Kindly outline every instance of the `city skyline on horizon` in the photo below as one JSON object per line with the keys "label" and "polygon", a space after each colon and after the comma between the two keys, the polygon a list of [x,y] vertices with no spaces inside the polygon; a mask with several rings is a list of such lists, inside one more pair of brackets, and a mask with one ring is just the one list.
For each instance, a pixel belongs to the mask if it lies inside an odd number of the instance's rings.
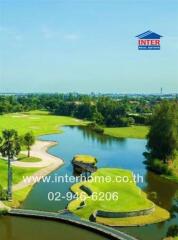
{"label": "city skyline on horizon", "polygon": [[21,95],[30,94],[65,94],[63,95],[72,94],[91,95],[93,94],[94,95],[158,95],[162,96],[167,95],[177,95],[178,93],[178,92],[162,92],[164,91],[156,92],[151,92],[147,93],[141,92],[106,92],[94,92],[96,91],[88,92],[82,92],[72,91],[67,92],[55,91],[51,92],[35,91],[31,92],[19,91],[15,91],[5,92],[0,91],[0,94],[23,94]]}

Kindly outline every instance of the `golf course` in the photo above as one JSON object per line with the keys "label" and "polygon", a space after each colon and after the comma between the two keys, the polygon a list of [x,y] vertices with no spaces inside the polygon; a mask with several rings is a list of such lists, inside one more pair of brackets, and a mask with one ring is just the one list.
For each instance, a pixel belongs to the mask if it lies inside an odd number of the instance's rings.
{"label": "golf course", "polygon": [[[137,163],[129,163],[125,165],[116,161],[112,164],[113,159],[119,154],[109,156],[113,150],[107,144],[112,142],[125,151],[122,146],[127,137],[130,142],[131,146],[137,141],[136,145],[142,143],[148,131],[148,127],[142,126],[133,126],[124,128],[120,127],[116,128],[105,128],[104,134],[98,134],[91,131],[86,128],[87,121],[77,119],[72,117],[52,115],[46,111],[31,111],[30,112],[3,114],[0,118],[0,130],[13,128],[18,131],[19,135],[24,135],[28,128],[35,136],[36,140],[34,145],[31,149],[31,156],[27,157],[27,150],[23,148],[17,159],[12,163],[13,175],[13,198],[11,202],[3,200],[3,204],[9,207],[16,207],[23,206],[28,208],[28,201],[36,196],[35,189],[39,189],[42,183],[35,184],[31,182],[23,184],[23,178],[25,177],[45,175],[52,175],[55,170],[60,172],[63,168],[63,174],[67,172],[66,163],[68,166],[68,160],[72,166],[72,161],[87,164],[97,165],[98,170],[94,173],[92,173],[92,177],[110,177],[110,182],[100,183],[93,181],[86,181],[70,185],[70,189],[65,186],[65,192],[70,190],[79,197],[68,202],[62,202],[61,209],[67,204],[67,209],[72,213],[82,219],[93,220],[104,225],[122,227],[147,225],[160,222],[164,222],[170,218],[170,214],[168,210],[151,200],[143,190],[133,182],[132,172],[128,170],[130,165],[137,166]],[[106,153],[102,156],[93,154],[92,152],[96,146],[90,148],[91,142],[84,146],[82,144],[91,137],[95,143],[96,140],[99,144],[106,144],[105,148],[110,152]],[[1,170],[0,174],[1,184],[4,189],[7,185],[7,161],[1,158],[0,165]],[[114,182],[117,176],[126,176],[129,182]],[[68,142],[74,145],[70,150],[65,147]],[[44,201],[45,208],[49,208],[49,202]],[[37,203],[29,208],[39,207]],[[62,148],[67,155],[59,152]],[[81,137],[81,142],[76,145],[75,144]],[[57,136],[62,137],[61,140],[56,139]],[[111,160],[104,164],[107,158]],[[104,201],[100,199],[102,194]],[[47,190],[50,187],[46,184]],[[53,206],[57,208],[57,203]],[[49,162],[44,160],[48,158]],[[70,157],[67,156],[69,151]],[[81,149],[77,147],[81,145]],[[52,150],[58,149],[56,152]],[[44,195],[39,191],[40,195]],[[41,198],[45,199],[45,195]]]}

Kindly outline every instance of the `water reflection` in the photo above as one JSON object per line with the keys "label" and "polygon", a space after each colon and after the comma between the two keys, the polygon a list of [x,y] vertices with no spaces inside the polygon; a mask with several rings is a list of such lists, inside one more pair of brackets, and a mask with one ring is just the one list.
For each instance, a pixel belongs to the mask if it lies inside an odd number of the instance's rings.
{"label": "water reflection", "polygon": [[78,128],[79,131],[83,137],[83,139],[87,140],[91,140],[97,142],[101,144],[108,144],[108,146],[110,146],[115,142],[119,142],[120,144],[125,143],[126,139],[122,138],[119,138],[109,137],[103,134],[100,134],[93,131],[87,127],[83,126],[71,126],[68,128]]}
{"label": "water reflection", "polygon": [[172,206],[175,195],[178,188],[178,184],[170,181],[153,173],[148,171],[145,177],[146,183],[147,181],[147,185],[144,189],[147,193],[154,192],[158,193],[157,194],[157,201],[156,201],[159,205],[168,210],[170,210]]}
{"label": "water reflection", "polygon": [[65,223],[52,221],[36,219],[19,217],[15,217],[3,216],[4,217],[0,217],[0,239],[3,240],[37,240],[41,239],[45,240],[54,239],[67,240],[71,239],[84,240],[106,240],[106,238],[102,236],[87,230],[76,227]]}
{"label": "water reflection", "polygon": [[11,240],[13,235],[12,219],[11,218],[7,219],[6,217],[1,216],[0,219],[0,228],[1,232],[0,230],[1,238],[3,235],[5,240],[6,239]]}

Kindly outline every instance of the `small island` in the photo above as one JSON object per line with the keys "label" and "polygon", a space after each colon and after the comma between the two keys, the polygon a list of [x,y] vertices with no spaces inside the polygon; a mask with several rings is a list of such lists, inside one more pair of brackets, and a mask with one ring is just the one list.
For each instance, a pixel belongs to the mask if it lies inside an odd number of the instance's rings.
{"label": "small island", "polygon": [[78,173],[83,173],[84,171],[87,175],[88,172],[91,173],[96,171],[97,169],[96,165],[97,161],[98,160],[94,157],[90,155],[75,155],[73,158],[72,162],[74,169],[74,171]]}

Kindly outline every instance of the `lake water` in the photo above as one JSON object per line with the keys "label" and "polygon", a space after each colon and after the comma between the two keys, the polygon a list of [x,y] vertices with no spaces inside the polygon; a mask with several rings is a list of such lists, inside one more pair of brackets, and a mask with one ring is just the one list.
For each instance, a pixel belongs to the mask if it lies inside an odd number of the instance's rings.
{"label": "lake water", "polygon": [[[56,175],[65,176],[66,172],[69,176],[74,174],[71,162],[74,155],[79,154],[89,154],[94,156],[98,159],[97,166],[99,167],[122,168],[131,170],[136,174],[143,176],[144,180],[138,184],[145,192],[157,192],[157,203],[161,206],[169,210],[170,210],[175,203],[174,198],[175,193],[178,188],[178,184],[169,181],[147,171],[143,162],[144,159],[142,154],[145,150],[146,140],[136,139],[120,139],[97,134],[83,127],[63,127],[64,134],[55,134],[43,136],[39,139],[57,141],[58,144],[49,149],[49,153],[60,157],[64,160],[65,164],[50,175],[53,180]],[[76,239],[81,240],[90,239],[95,240],[106,239],[91,232],[72,226],[59,223],[39,220],[10,217],[0,218],[0,235],[6,230],[11,229],[10,233],[15,238],[7,238],[4,232],[4,236],[3,240],[16,240],[29,239],[24,237],[23,231],[19,232],[21,228],[26,229],[31,229],[30,239],[37,240],[39,235],[44,239],[50,239],[52,235],[56,239],[60,234],[60,240],[70,239],[69,238],[70,233]],[[39,182],[33,189],[26,200],[21,207],[25,208],[52,211],[58,211],[65,208],[68,202],[64,198],[59,201],[48,201],[48,192],[61,192],[61,195],[65,196],[65,193],[68,192],[71,185],[70,183],[47,183]],[[178,222],[178,214],[174,213],[175,217],[168,221],[167,222],[140,227],[118,228],[122,231],[126,232],[143,240],[160,240],[165,236],[169,226]],[[43,226],[40,233],[38,233],[40,226]],[[64,228],[66,233],[61,235],[60,232],[64,233]],[[36,232],[37,237],[34,236]]]}

